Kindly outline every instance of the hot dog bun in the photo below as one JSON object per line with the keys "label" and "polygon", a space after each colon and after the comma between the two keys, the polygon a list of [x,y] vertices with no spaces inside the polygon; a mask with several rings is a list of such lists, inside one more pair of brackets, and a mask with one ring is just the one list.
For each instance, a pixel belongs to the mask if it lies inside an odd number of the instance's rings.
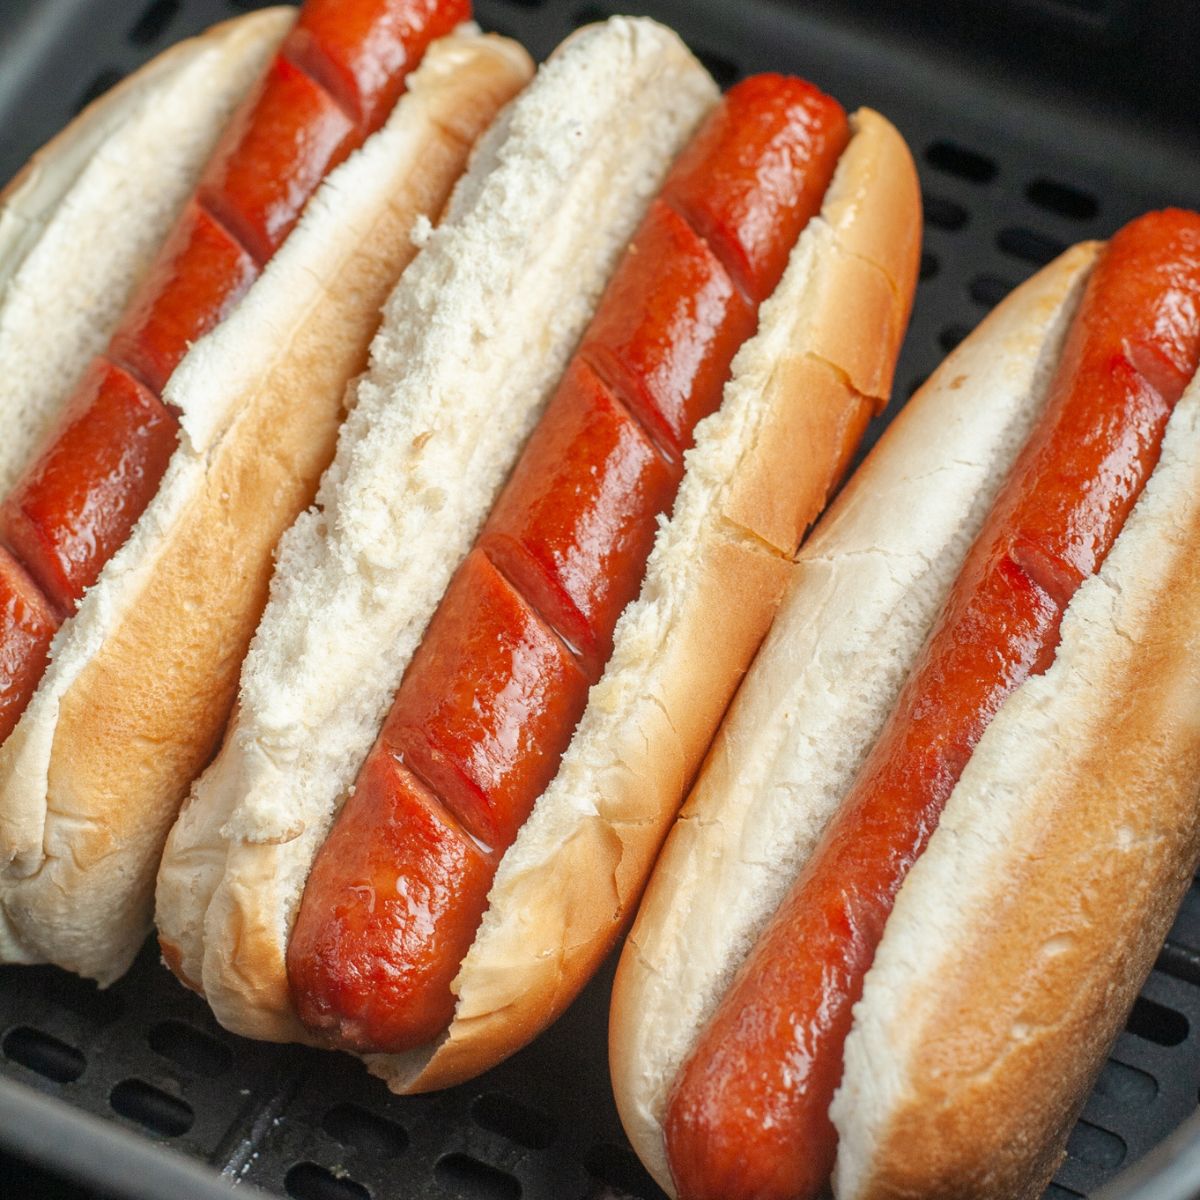
{"label": "hot dog bun", "polygon": [[[70,125],[34,155],[0,194],[0,401],[6,432],[0,444],[0,496],[9,490],[92,357],[103,348],[134,288],[194,187],[200,172],[228,119],[295,18],[292,8],[274,8],[236,18],[169,49],[88,106]],[[88,246],[87,270],[80,269],[79,246]]]}
{"label": "hot dog bun", "polygon": [[[852,117],[854,132],[819,216],[801,236],[781,285],[760,311],[759,333],[740,350],[719,412],[701,426],[671,518],[659,532],[639,597],[621,616],[612,655],[555,778],[499,869],[485,921],[456,981],[458,1007],[445,1044],[419,1083],[438,1087],[465,1077],[482,1049],[490,1065],[515,1021],[540,1029],[562,1011],[611,949],[635,905],[664,835],[752,656],[775,615],[795,548],[847,466],[861,432],[852,415],[857,400],[880,410],[888,396],[913,288],[920,237],[918,184],[906,145],[888,121],[868,109]],[[787,444],[812,447],[802,465],[782,451]],[[850,310],[868,315],[850,324],[840,316]]]}
{"label": "hot dog bun", "polygon": [[165,400],[180,412],[181,438],[159,492],[129,538],[56,638],[51,665],[14,732],[0,749],[0,913],[0,954],[9,961],[51,961],[108,983],[126,968],[149,929],[155,871],[163,842],[189,783],[212,753],[233,700],[239,664],[265,602],[275,541],[311,498],[334,447],[346,383],[362,369],[383,301],[415,251],[409,236],[418,217],[437,217],[474,140],[532,71],[527,54],[508,40],[464,32],[433,44],[387,124],[321,186],[294,232],[229,319],[191,351],[167,385]]}
{"label": "hot dog bun", "polygon": [[[758,334],[739,351],[720,413],[701,425],[672,517],[661,528],[640,595],[618,624],[614,651],[554,780],[502,861],[484,922],[453,986],[458,1005],[449,1030],[436,1043],[404,1055],[367,1055],[368,1064],[396,1090],[424,1090],[468,1078],[515,1050],[565,1007],[617,937],[662,835],[754,648],[770,623],[796,544],[844,467],[868,413],[885,401],[914,283],[920,239],[916,172],[900,137],[878,114],[862,111],[821,212],[796,245],[782,285],[761,310]],[[314,633],[312,615],[330,611],[332,593],[303,593],[321,556],[334,560],[322,572],[340,571],[333,550],[298,552],[327,528],[335,549],[353,523],[375,519],[365,485],[350,493],[362,464],[349,424],[321,497],[327,511],[288,534],[267,614],[245,666],[239,717],[217,761],[201,780],[172,835],[160,874],[158,920],[169,958],[207,995],[221,1021],[237,1031],[284,1040],[315,1040],[295,1016],[284,967],[287,940],[311,860],[364,756],[420,632],[487,508],[481,503],[468,528],[452,527],[453,560],[434,567],[415,562],[387,581],[399,614],[380,625],[406,629],[402,650],[382,681],[354,656],[377,662],[380,651],[346,621],[345,648],[328,649],[329,621]],[[668,158],[716,97],[712,83],[671,34],[650,22],[616,19],[565,44],[513,112],[513,135],[525,133],[525,102],[559,113],[580,91],[581,70],[615,109],[586,116],[585,155],[644,153],[640,207],[666,172]],[[352,742],[340,731],[336,748],[352,747],[310,801],[311,759],[324,750],[326,708],[353,712],[361,725]],[[673,127],[659,111],[653,147],[626,131],[669,96]],[[421,507],[420,491],[392,516],[399,547]],[[779,443],[805,435],[816,449],[799,468]],[[469,471],[446,461],[421,489],[469,478]],[[537,212],[508,217],[528,237],[547,235]],[[407,436],[438,446],[438,424],[424,417]],[[452,216],[427,249],[445,253],[458,237]],[[308,691],[282,698],[286,667],[294,679],[299,661]],[[493,186],[486,178],[463,184],[490,206]],[[344,700],[350,682],[371,701]],[[680,95],[689,96],[689,120],[680,117]],[[296,649],[319,638],[322,653]],[[420,258],[404,284],[422,278]],[[511,239],[519,263],[527,242]],[[561,371],[571,345],[554,354]],[[427,597],[413,616],[413,596]]]}
{"label": "hot dog bun", "polygon": [[1171,417],[1158,466],[1101,571],[1081,587],[1066,616],[1055,664],[1013,695],[984,734],[929,846],[901,891],[846,1044],[847,1071],[832,1111],[841,1138],[836,1185],[844,1198],[904,1195],[1038,1196],[1064,1155],[1067,1137],[1166,935],[1200,856],[1200,575],[1200,382],[1193,381]]}
{"label": "hot dog bun", "polygon": [[[905,882],[859,1004],[834,1113],[839,1135],[837,1195],[1037,1195],[1057,1163],[1072,1119],[1158,946],[1195,858],[1194,808],[1200,712],[1185,686],[1199,668],[1178,650],[1194,642],[1194,613],[1177,613],[1150,634],[1145,616],[1164,602],[1154,590],[1182,570],[1199,530],[1178,478],[1197,469],[1191,397],[1172,416],[1161,463],[1103,569],[1070,603],[1057,665],[1015,692],[983,737],[922,860]],[[662,1186],[672,1192],[661,1126],[670,1089],[700,1029],[812,850],[875,739],[1005,475],[1038,413],[1097,246],[1075,247],[1013,294],[956,350],[900,415],[800,554],[788,599],[717,739],[681,820],[672,831],[621,959],[613,999],[609,1049],[618,1106],[632,1142]],[[1080,880],[1116,875],[1105,855],[1128,839],[1131,880],[1094,907],[1076,902]],[[1118,713],[1130,708],[1127,768],[1100,765]],[[1130,694],[1131,664],[1163,660],[1177,637],[1171,668]],[[1079,1000],[1062,1008],[1069,963]]]}
{"label": "hot dog bun", "polygon": [[[619,254],[672,157],[717,95],[711,80],[674,35],[651,22],[619,20],[578,33],[554,55],[489,136],[457,190],[445,219],[398,288],[317,506],[325,511],[300,520],[282,543],[272,599],[245,664],[239,709],[217,762],[202,777],[170,838],[160,875],[157,925],[183,976],[203,989],[219,1018],[233,1029],[279,1040],[301,1039],[283,972],[286,938],[310,862],[377,731],[398,681],[458,561],[464,556],[541,404],[557,381]],[[473,349],[486,340],[486,358]]]}

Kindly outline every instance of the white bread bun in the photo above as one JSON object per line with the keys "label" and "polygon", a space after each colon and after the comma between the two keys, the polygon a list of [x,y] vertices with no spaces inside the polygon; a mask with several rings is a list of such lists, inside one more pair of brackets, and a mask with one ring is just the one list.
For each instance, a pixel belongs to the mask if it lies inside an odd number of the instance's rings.
{"label": "white bread bun", "polygon": [[845,1075],[830,1111],[840,1136],[835,1185],[844,1200],[895,1196],[1038,1197],[1062,1160],[1071,1129],[1163,941],[1200,856],[1200,445],[1200,377],[1190,384],[1167,425],[1160,461],[1098,574],[1082,584],[1066,611],[1055,661],[1044,675],[1031,678],[1006,700],[979,742],[931,840],[899,892],[846,1044]]}
{"label": "white bread bun", "polygon": [[212,754],[234,697],[239,664],[265,602],[275,541],[311,498],[333,451],[347,382],[363,368],[382,305],[414,251],[410,234],[419,216],[437,216],[465,163],[470,145],[533,71],[527,54],[511,41],[467,32],[432,44],[387,124],[323,183],[296,228],[231,317],[193,348],[167,384],[165,399],[180,411],[180,441],[158,493],[125,543],[54,639],[50,668],[0,755],[0,953],[6,961],[51,961],[107,984],[125,969],[149,930],[155,872],[164,840],[190,782]]}
{"label": "white bread bun", "polygon": [[[1200,579],[1192,568],[1200,545],[1200,383],[1193,382],[1170,420],[1160,462],[1099,574],[1082,586],[1068,607],[1055,664],[1012,694],[981,739],[928,847],[904,883],[865,986],[845,1052],[845,1073],[831,1111],[840,1138],[833,1190],[838,1197],[1039,1195],[1060,1159],[1072,1123],[1164,935],[1200,852],[1200,656]],[[620,1113],[638,1152],[665,1188],[671,1189],[661,1125],[674,1077],[754,940],[790,886],[873,742],[999,485],[1036,415],[1097,247],[1077,246],[1013,294],[953,353],[895,423],[804,549],[788,601],[716,742],[695,792],[670,838],[618,968],[609,1036]]]}
{"label": "white bread bun", "polygon": [[284,962],[286,943],[312,859],[371,745],[405,668],[453,572],[469,548],[515,458],[560,376],[625,245],[674,157],[718,96],[714,83],[673,33],[647,20],[616,19],[574,34],[550,59],[481,145],[446,215],[396,289],[315,509],[298,521],[282,542],[271,600],[244,666],[239,707],[218,759],[199,781],[168,843],[160,873],[157,920],[164,949],[177,972],[204,992],[220,1021],[236,1032],[281,1041],[307,1038],[292,1009]]}
{"label": "white bread bun", "polygon": [[[134,288],[189,197],[225,124],[294,20],[294,9],[274,8],[225,22],[164,52],[93,103],[29,161],[0,195],[0,411],[4,416],[4,435],[0,442],[0,497],[11,489],[94,355],[103,350]],[[87,246],[86,267],[80,267],[80,246]]]}
{"label": "white bread bun", "polygon": [[1036,421],[1073,310],[1097,250],[1094,244],[1076,247],[1010,295],[942,365],[894,421],[804,546],[796,562],[787,598],[709,753],[704,769],[661,854],[618,966],[611,1009],[610,1066],[618,1109],[631,1143],[662,1188],[672,1191],[662,1130],[669,1091],[700,1030],[814,847],[879,731],[1006,473]]}
{"label": "white bread bun", "polygon": [[453,986],[458,1001],[452,1026],[431,1061],[415,1074],[418,1062],[370,1062],[394,1086],[425,1089],[458,1082],[516,1049],[563,1011],[615,944],[634,911],[650,869],[724,712],[777,610],[797,546],[849,464],[867,416],[886,404],[915,286],[921,236],[919,186],[908,148],[893,125],[865,108],[850,117],[853,133],[821,208],[795,244],[784,278],[760,310],[758,333],[738,351],[720,409],[698,426],[672,513],[659,530],[638,598],[618,620],[611,659],[595,687],[556,776],[500,864],[482,926]]}
{"label": "white bread bun", "polygon": [[[673,515],[661,528],[639,597],[617,626],[614,652],[553,782],[501,863],[482,928],[453,985],[459,1000],[452,1025],[438,1044],[403,1056],[369,1055],[367,1064],[395,1090],[425,1090],[468,1078],[520,1047],[567,1005],[618,936],[665,830],[734,688],[773,614],[794,548],[844,467],[867,415],[886,399],[914,285],[920,240],[919,200],[914,166],[898,133],[877,114],[862,111],[821,212],[800,238],[778,291],[761,309],[759,333],[739,351],[721,410],[698,427]],[[270,1036],[312,1041],[292,1012],[284,966],[286,941],[309,864],[333,814],[329,814],[291,878],[289,906],[265,921],[262,896],[278,891],[278,866],[295,842],[257,847],[260,869],[231,880],[228,865],[217,893],[237,898],[239,920],[214,927],[210,905],[201,983],[212,1000],[214,980],[229,994],[231,978],[240,985],[235,1028]],[[817,448],[803,468],[776,447],[778,440],[810,429]],[[229,742],[172,837],[177,852],[205,785],[223,771]],[[272,974],[248,971],[247,945],[269,946]],[[256,829],[227,807],[226,836],[253,837]],[[283,811],[272,826],[255,814],[258,833],[278,832],[290,814]],[[392,693],[388,691],[361,747],[364,755]],[[172,863],[168,856],[160,878],[160,913]],[[843,315],[853,307],[872,317],[849,323]],[[213,1008],[224,1021],[231,1007],[219,1000]],[[720,628],[719,647],[704,631]]]}

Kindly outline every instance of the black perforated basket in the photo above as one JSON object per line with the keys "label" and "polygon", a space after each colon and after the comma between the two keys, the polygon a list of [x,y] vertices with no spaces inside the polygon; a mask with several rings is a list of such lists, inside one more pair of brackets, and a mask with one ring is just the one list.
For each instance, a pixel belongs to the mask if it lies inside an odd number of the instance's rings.
{"label": "black perforated basket", "polygon": [[[224,1194],[217,1175],[301,1200],[455,1197],[542,1200],[661,1196],[628,1147],[610,1098],[604,1050],[609,972],[594,982],[563,1019],[529,1048],[472,1084],[433,1096],[397,1099],[347,1056],[242,1041],[219,1029],[203,1003],[175,983],[148,946],[128,976],[106,993],[52,968],[0,967],[0,1196],[190,1199]],[[896,384],[899,403],[1008,290],[1071,241],[1108,234],[1137,213],[1172,202],[1200,208],[1199,105],[1192,80],[1200,36],[1200,6],[1189,0],[888,0],[799,4],[702,0],[589,4],[545,0],[477,0],[480,23],[519,38],[541,59],[577,24],[619,11],[648,12],[679,30],[723,84],[768,68],[806,75],[853,107],[866,103],[889,114],[913,146],[922,173],[927,231],[916,307]],[[1082,1115],[1049,1195],[1176,1200],[1200,1194],[1200,1135],[1174,1129],[1196,1111],[1200,1083],[1200,891],[1194,886]],[[170,42],[254,2],[227,0],[0,0],[0,183],[87,101]]]}

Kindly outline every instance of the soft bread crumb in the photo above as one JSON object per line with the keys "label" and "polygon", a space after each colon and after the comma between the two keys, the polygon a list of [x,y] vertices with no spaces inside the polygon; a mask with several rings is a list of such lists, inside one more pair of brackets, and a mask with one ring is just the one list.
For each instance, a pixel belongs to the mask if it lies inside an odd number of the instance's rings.
{"label": "soft bread crumb", "polygon": [[414,223],[411,235],[412,245],[418,249],[423,249],[428,245],[435,227],[427,214],[419,214]]}
{"label": "soft bread crumb", "polygon": [[[8,255],[0,314],[0,358],[7,368],[0,377],[0,403],[10,418],[0,448],[0,494],[8,490],[57,416],[60,407],[92,356],[102,349],[139,274],[149,262],[190,191],[228,115],[243,96],[294,19],[291,10],[276,9],[220,25],[206,35],[180,44],[133,76],[84,115],[47,149],[27,193],[19,180],[0,216],[0,232]],[[43,861],[42,835],[46,817],[46,773],[58,700],[52,683],[5,745],[0,760],[0,864],[11,879],[28,877]],[[102,598],[83,603],[95,620],[66,622],[53,642],[52,658],[67,660],[61,677],[72,676],[97,647],[114,608]],[[13,209],[35,201],[59,171],[79,170],[63,191],[53,211],[22,214],[25,227],[19,243],[8,241],[7,222]],[[100,121],[106,136],[82,168],[72,162],[78,137],[89,151],[95,137],[91,122]],[[41,954],[35,947],[18,947],[16,936],[0,937],[0,957]],[[80,242],[90,244],[88,271],[76,269]],[[98,222],[105,227],[105,238],[93,237]],[[38,350],[53,336],[53,349]]]}
{"label": "soft bread crumb", "polygon": [[[158,492],[130,537],[57,635],[52,665],[0,758],[6,804],[0,816],[0,835],[29,849],[9,867],[3,899],[12,924],[20,927],[26,951],[108,982],[125,968],[149,930],[155,865],[187,784],[210,757],[233,698],[238,666],[266,595],[273,544],[299,508],[311,501],[321,471],[332,456],[345,381],[362,368],[381,302],[411,253],[406,237],[416,206],[442,201],[466,154],[465,144],[432,122],[377,135],[329,177],[307,206],[296,229],[228,320],[192,350],[167,384],[166,399],[181,412],[181,440]],[[485,71],[475,87],[476,121],[485,119],[522,82],[523,73]],[[529,61],[513,43],[478,38],[496,64]],[[444,70],[460,53],[452,46],[429,54]],[[414,189],[407,215],[397,201]],[[427,171],[411,177],[413,154]]]}

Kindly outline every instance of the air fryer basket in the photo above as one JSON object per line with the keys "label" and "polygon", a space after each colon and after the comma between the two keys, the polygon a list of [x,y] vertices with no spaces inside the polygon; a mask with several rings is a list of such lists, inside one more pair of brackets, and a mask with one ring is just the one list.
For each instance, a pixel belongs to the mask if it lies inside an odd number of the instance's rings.
{"label": "air fryer basket", "polygon": [[[476,1082],[430,1097],[396,1098],[349,1057],[243,1041],[220,1030],[202,1002],[175,983],[148,944],[130,974],[107,992],[51,968],[0,967],[0,1146],[18,1158],[0,1156],[0,1193],[45,1195],[198,1198],[221,1194],[212,1176],[151,1146],[154,1142],[273,1194],[311,1200],[453,1197],[541,1199],[662,1196],[627,1146],[609,1093],[604,1037],[611,966],[544,1037]],[[1200,36],[1200,8],[1185,0],[830,0],[802,5],[762,0],[477,0],[481,25],[517,37],[540,59],[576,25],[619,11],[648,12],[678,29],[724,85],[754,70],[783,70],[810,77],[852,107],[866,103],[888,114],[910,141],[922,172],[927,230],[917,302],[897,379],[895,410],[944,355],[1014,285],[1073,240],[1106,235],[1137,213],[1172,202],[1200,208],[1200,158],[1196,156],[1197,100],[1187,89]],[[1171,1133],[1196,1109],[1200,1075],[1200,888],[1195,883],[1076,1128],[1048,1196],[1177,1200],[1200,1193],[1200,1126]],[[0,0],[0,182],[88,100],[163,46],[257,0]]]}

